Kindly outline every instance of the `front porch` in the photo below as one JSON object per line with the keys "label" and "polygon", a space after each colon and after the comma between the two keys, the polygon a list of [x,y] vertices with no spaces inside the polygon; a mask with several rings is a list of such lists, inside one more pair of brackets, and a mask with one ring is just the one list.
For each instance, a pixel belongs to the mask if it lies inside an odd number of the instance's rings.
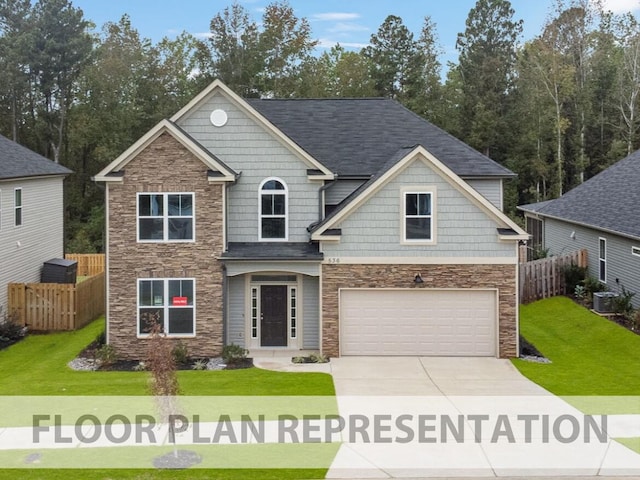
{"label": "front porch", "polygon": [[221,258],[225,268],[226,278],[225,307],[225,343],[239,345],[251,351],[253,357],[290,357],[303,355],[307,352],[320,351],[320,306],[319,280],[322,255],[313,244],[269,243],[230,243],[228,250]]}

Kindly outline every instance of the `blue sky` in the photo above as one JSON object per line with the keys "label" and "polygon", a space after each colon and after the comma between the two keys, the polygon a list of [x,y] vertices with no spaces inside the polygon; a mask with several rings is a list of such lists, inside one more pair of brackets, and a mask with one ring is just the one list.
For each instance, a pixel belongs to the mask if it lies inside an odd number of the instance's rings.
{"label": "blue sky", "polygon": [[[313,36],[320,41],[320,51],[338,42],[347,47],[358,48],[365,45],[387,16],[391,14],[401,17],[406,25],[417,36],[422,26],[424,17],[429,14],[436,25],[440,43],[444,53],[440,62],[456,61],[457,55],[455,44],[458,32],[464,31],[467,14],[475,4],[474,0],[291,0],[289,2],[298,16],[308,18],[311,24]],[[86,18],[96,23],[98,29],[107,21],[117,22],[124,13],[129,14],[133,25],[142,36],[157,41],[166,36],[173,37],[183,31],[202,37],[209,31],[209,19],[232,3],[232,0],[72,0],[74,6],[82,8]],[[512,0],[516,18],[524,20],[524,41],[539,34],[556,0]],[[640,0],[604,0],[606,7],[614,11],[640,11]],[[271,1],[267,0],[240,0],[241,4],[259,21],[262,9]]]}

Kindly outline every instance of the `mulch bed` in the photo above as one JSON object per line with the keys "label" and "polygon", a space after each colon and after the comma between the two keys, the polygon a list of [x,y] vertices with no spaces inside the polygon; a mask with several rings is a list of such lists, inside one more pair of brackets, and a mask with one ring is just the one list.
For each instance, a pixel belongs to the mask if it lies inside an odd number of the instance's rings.
{"label": "mulch bed", "polygon": [[[140,360],[118,360],[107,365],[102,365],[97,369],[100,371],[139,371]],[[98,359],[98,351],[102,345],[99,341],[93,341],[78,354],[78,358]],[[246,359],[226,365],[225,370],[245,369],[253,367],[253,358],[246,358]],[[206,365],[208,358],[191,358],[185,363],[176,364],[176,370],[194,370],[193,365],[199,361],[203,361]]]}

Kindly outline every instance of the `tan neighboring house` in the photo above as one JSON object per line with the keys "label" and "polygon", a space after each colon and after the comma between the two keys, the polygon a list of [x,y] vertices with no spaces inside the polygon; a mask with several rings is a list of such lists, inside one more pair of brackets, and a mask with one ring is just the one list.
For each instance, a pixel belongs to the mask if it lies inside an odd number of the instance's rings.
{"label": "tan neighboring house", "polygon": [[39,282],[43,263],[54,258],[63,257],[64,224],[63,179],[72,172],[68,169],[0,135],[0,322],[7,315],[8,283],[24,283]]}
{"label": "tan neighboring house", "polygon": [[217,80],[171,118],[162,121],[94,178],[106,184],[108,289],[107,339],[124,357],[143,357],[151,321],[159,321],[167,335],[185,343],[192,356],[216,356],[226,344],[240,344],[257,355],[261,349],[318,350],[331,357],[342,355],[426,355],[514,357],[518,352],[517,245],[529,236],[502,212],[503,181],[515,174],[389,99],[250,100],[241,98]]}

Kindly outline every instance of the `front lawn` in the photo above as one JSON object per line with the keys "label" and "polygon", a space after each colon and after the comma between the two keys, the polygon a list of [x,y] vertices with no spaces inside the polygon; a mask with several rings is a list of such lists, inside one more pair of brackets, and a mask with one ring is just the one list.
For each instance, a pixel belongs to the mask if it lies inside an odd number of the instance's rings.
{"label": "front lawn", "polygon": [[525,376],[556,395],[571,396],[640,396],[640,337],[620,326],[587,310],[565,297],[556,297],[521,306],[520,312],[520,333],[545,356],[551,360],[552,364],[540,364],[516,359],[512,362]]}
{"label": "front lawn", "polygon": [[[24,340],[0,352],[0,395],[149,395],[148,384],[149,372],[82,372],[70,370],[67,365],[82,349],[92,342],[104,327],[104,319],[99,319],[79,331],[42,335],[30,335]],[[282,373],[253,368],[241,370],[209,371],[178,371],[178,378],[183,395],[217,396],[224,395],[333,396],[335,392],[331,375],[317,373]],[[327,469],[272,469],[254,470],[232,469],[227,470],[191,469],[182,471],[134,470],[5,469],[0,471],[0,479],[138,479],[142,480],[163,479],[290,479],[323,478]]]}
{"label": "front lawn", "polygon": [[[24,340],[0,352],[0,395],[148,395],[148,372],[80,372],[69,369],[66,365],[100,333],[105,324],[102,317],[79,331],[40,335],[30,335]],[[183,395],[334,395],[333,381],[329,375],[318,373],[281,373],[252,368],[241,370],[207,371],[178,371],[178,377]]]}

